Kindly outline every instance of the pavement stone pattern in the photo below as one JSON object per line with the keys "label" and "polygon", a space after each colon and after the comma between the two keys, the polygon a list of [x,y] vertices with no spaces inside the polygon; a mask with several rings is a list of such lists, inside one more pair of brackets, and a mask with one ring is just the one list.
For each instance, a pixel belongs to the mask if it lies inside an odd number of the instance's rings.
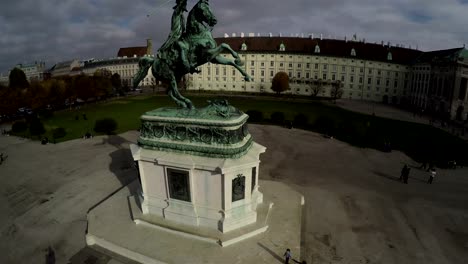
{"label": "pavement stone pattern", "polygon": [[[386,153],[371,149],[357,148],[313,132],[269,126],[251,125],[250,131],[255,141],[267,147],[267,152],[261,155],[260,178],[284,183],[305,196],[301,250],[301,259],[311,263],[400,263],[405,264],[422,263],[426,264],[465,263],[468,258],[468,168],[452,170],[439,169],[433,185],[427,185],[428,172],[417,169],[419,165],[403,153],[396,151]],[[66,263],[85,246],[86,217],[88,209],[103,200],[110,194],[135,179],[137,173],[133,168],[128,144],[136,142],[138,132],[132,131],[115,136],[102,136],[89,139],[79,139],[57,144],[42,145],[38,142],[0,135],[0,152],[6,152],[9,157],[0,167],[0,211],[0,263],[43,263],[47,247],[51,246],[55,250],[56,263]],[[409,184],[405,185],[398,181],[401,169],[406,162],[411,168]],[[273,252],[281,256],[287,246],[273,242],[277,250]],[[278,260],[271,263],[282,263]]]}

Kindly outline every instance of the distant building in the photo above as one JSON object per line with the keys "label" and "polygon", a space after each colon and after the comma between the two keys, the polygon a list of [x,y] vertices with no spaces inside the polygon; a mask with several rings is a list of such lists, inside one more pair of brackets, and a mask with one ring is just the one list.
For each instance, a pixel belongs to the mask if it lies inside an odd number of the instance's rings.
{"label": "distant building", "polygon": [[8,75],[4,75],[0,73],[0,84],[6,86],[10,85],[9,84],[9,77]]}
{"label": "distant building", "polygon": [[73,75],[72,72],[75,68],[75,70],[80,68],[81,65],[79,60],[71,60],[70,61],[66,61],[55,64],[49,71],[51,73],[51,77],[60,77]]}
{"label": "distant building", "polygon": [[[123,85],[131,87],[133,86],[133,78],[139,69],[138,62],[141,57],[146,56],[155,57],[152,53],[152,43],[151,39],[147,39],[147,46],[143,47],[132,47],[120,48],[116,57],[107,59],[91,59],[84,62],[81,70],[84,74],[91,75],[100,69],[108,69],[112,74],[116,73],[119,74]],[[155,79],[150,72],[147,75],[138,86],[150,86],[155,84]]]}
{"label": "distant building", "polygon": [[18,68],[22,70],[25,74],[27,79],[31,82],[32,81],[40,81],[44,80],[44,76],[43,76],[45,69],[45,62],[33,62],[35,63],[25,64],[20,64],[16,65],[16,68]]}
{"label": "distant building", "polygon": [[132,47],[120,48],[117,55],[118,57],[127,58],[138,57],[142,57],[146,55],[151,55],[153,54],[152,47],[152,41],[151,39],[147,39],[147,46],[139,47]]}
{"label": "distant building", "polygon": [[[29,82],[34,81],[40,81],[44,80],[45,62],[37,62],[36,60],[36,62],[28,64],[18,64],[13,68],[17,68],[22,70],[25,74],[25,75]],[[1,74],[0,75],[0,83],[4,85],[9,85],[9,77],[11,70],[11,68],[7,73]]]}

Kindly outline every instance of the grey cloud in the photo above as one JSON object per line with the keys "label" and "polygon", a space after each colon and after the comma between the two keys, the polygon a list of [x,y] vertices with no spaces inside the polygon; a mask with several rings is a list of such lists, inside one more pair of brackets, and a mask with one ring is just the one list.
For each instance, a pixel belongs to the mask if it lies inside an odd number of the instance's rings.
{"label": "grey cloud", "polygon": [[[354,33],[370,42],[387,41],[420,47],[425,50],[459,47],[468,42],[467,18],[468,5],[463,5],[457,0],[358,0],[351,1],[339,0],[259,0],[255,1],[247,0],[230,1],[220,0],[210,0],[210,4],[219,22],[213,33],[219,38],[223,33],[242,32],[247,33],[252,32],[266,34],[270,32],[277,36],[280,32],[285,36],[298,33],[312,33],[316,36],[323,32],[324,37],[335,36],[342,39],[345,35],[351,37]],[[155,51],[166,38],[170,29],[170,17],[175,0],[166,3],[166,0],[141,0],[137,1],[119,0],[50,0],[46,1],[24,0],[0,2],[0,71],[3,72],[17,63],[39,60],[46,60],[49,64],[73,58],[105,58],[115,56],[120,47],[145,45],[145,38],[152,38]],[[418,22],[411,18],[410,14],[415,11],[430,18],[426,21]],[[189,8],[195,4],[196,0],[189,0]]]}

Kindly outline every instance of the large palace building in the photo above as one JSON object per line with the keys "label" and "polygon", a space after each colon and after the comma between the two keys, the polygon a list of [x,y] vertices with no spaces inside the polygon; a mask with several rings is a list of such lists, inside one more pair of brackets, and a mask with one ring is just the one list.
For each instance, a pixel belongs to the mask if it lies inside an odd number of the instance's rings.
{"label": "large palace building", "polygon": [[[200,67],[201,73],[189,76],[188,90],[228,91],[254,93],[274,93],[271,89],[271,82],[277,72],[286,72],[290,78],[290,90],[286,92],[294,95],[330,97],[333,86],[343,88],[343,98],[407,105],[412,105],[422,109],[430,109],[464,121],[467,117],[468,103],[467,93],[468,65],[468,51],[464,48],[427,52],[383,43],[379,44],[367,43],[363,41],[289,37],[227,37],[215,39],[219,43],[229,44],[233,50],[239,53],[245,64],[245,71],[253,77],[254,82],[245,82],[241,74],[232,67],[209,63]],[[231,57],[230,53],[222,56]]]}

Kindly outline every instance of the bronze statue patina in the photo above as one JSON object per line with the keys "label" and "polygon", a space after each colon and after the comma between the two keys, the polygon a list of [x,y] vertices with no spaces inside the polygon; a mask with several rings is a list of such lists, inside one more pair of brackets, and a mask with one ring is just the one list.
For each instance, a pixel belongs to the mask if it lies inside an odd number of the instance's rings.
{"label": "bronze statue patina", "polygon": [[[251,81],[251,77],[242,69],[243,63],[238,54],[228,45],[223,43],[218,46],[213,37],[211,32],[217,21],[209,6],[208,0],[199,0],[189,13],[186,25],[184,14],[186,12],[187,0],[176,0],[176,5],[172,16],[171,31],[167,40],[160,48],[156,57],[142,57],[139,61],[139,69],[134,78],[133,86],[137,87],[141,80],[146,76],[151,66],[153,76],[160,80],[165,80],[169,82],[168,94],[176,103],[180,107],[184,108],[195,109],[194,105],[189,99],[182,96],[178,90],[177,83],[182,77],[188,73],[198,73],[197,67],[209,62],[217,64],[230,65],[236,68],[244,77],[245,81]],[[228,51],[235,59],[229,59],[225,58],[219,54]]]}

